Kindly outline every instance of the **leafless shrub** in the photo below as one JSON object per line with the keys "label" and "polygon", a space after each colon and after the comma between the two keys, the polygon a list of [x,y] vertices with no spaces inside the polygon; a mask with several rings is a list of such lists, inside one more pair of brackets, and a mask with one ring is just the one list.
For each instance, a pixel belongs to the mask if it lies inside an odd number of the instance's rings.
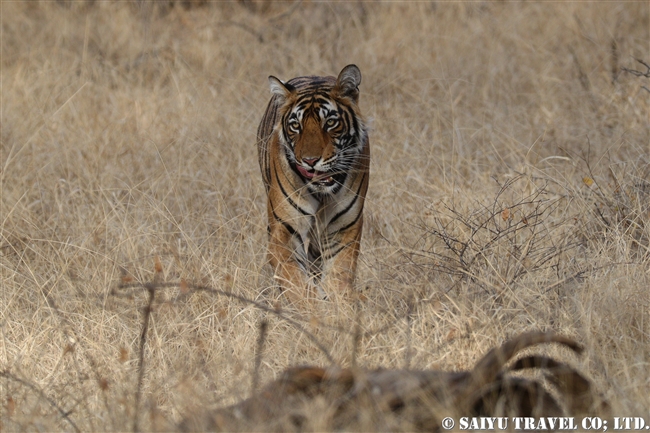
{"label": "leafless shrub", "polygon": [[[620,68],[624,71],[633,75],[637,77],[641,77],[650,78],[650,65],[644,61],[640,59],[635,59],[636,61],[646,68],[646,70],[645,71],[641,71],[624,67]],[[647,86],[642,86],[642,88],[649,92],[650,92],[650,88],[646,87]]]}
{"label": "leafless shrub", "polygon": [[[511,286],[525,276],[552,270],[555,275],[562,278],[563,262],[569,253],[579,245],[579,240],[566,230],[565,221],[556,217],[564,197],[549,192],[546,184],[534,185],[528,176],[517,175],[499,185],[494,197],[475,203],[475,207],[459,209],[455,203],[439,203],[429,208],[430,219],[421,223],[420,228],[424,233],[417,245],[403,252],[410,260],[454,277],[456,283],[467,278],[489,292],[496,287]],[[445,247],[441,249],[440,240]]]}
{"label": "leafless shrub", "polygon": [[571,194],[585,203],[585,207],[589,209],[588,213],[576,216],[584,222],[584,229],[581,235],[583,239],[590,238],[594,241],[594,234],[601,234],[601,241],[607,243],[618,240],[622,240],[630,245],[630,250],[635,252],[628,256],[629,260],[645,262],[650,256],[650,226],[650,179],[650,166],[647,161],[642,160],[621,164],[610,164],[604,169],[602,174],[595,173],[588,157],[583,160],[586,170],[581,183],[571,190]]}

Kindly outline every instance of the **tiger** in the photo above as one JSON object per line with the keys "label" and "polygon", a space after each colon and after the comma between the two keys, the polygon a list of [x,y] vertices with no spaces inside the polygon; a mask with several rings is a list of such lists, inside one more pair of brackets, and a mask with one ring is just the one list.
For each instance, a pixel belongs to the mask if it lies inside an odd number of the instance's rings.
{"label": "tiger", "polygon": [[358,106],[361,75],[359,68],[352,64],[342,69],[337,78],[330,76],[300,76],[284,82],[274,76],[268,78],[272,95],[257,131],[258,158],[267,197],[268,258],[274,273],[274,279],[292,304],[300,304],[307,300],[328,299],[328,291],[333,289],[347,297],[353,293],[363,225],[363,209],[369,181],[370,150],[367,124]]}

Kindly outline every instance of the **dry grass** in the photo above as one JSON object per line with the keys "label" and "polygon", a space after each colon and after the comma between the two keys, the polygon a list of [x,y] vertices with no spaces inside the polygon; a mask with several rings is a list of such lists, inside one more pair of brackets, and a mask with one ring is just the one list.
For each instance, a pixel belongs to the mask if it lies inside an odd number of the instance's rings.
{"label": "dry grass", "polygon": [[[119,2],[2,2],[1,58],[0,361],[1,430],[131,430],[137,417],[138,429],[175,428],[180,421],[249,396],[260,322],[269,321],[257,371],[261,383],[272,379],[286,366],[305,363],[327,366],[329,356],[342,366],[467,369],[492,346],[524,330],[553,330],[584,342],[588,350],[580,366],[603,390],[618,416],[648,415],[649,397],[650,140],[648,79],[621,71],[621,67],[640,69],[634,58],[648,59],[650,8],[647,2],[611,3],[324,3],[246,2],[163,8]],[[366,300],[360,304],[325,303],[317,319],[295,322],[214,291],[220,290],[271,306],[279,298],[264,267],[266,235],[263,189],[256,156],[255,131],[269,97],[266,75],[288,78],[304,74],[334,74],[350,62],[362,69],[361,107],[373,120],[371,177],[358,285]],[[174,284],[157,286],[143,355],[142,387],[137,386],[143,314],[149,298],[143,286],[117,287],[123,283],[145,283],[155,280]]]}

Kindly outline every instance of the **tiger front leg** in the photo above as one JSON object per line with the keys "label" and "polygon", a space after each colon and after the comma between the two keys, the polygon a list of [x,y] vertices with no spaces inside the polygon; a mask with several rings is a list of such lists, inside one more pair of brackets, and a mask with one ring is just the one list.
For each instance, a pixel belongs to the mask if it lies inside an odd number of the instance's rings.
{"label": "tiger front leg", "polygon": [[271,225],[268,252],[269,261],[274,271],[273,277],[280,287],[292,305],[303,308],[309,305],[316,296],[315,288],[310,280],[306,271],[296,258],[296,252],[294,236],[283,224],[277,222]]}
{"label": "tiger front leg", "polygon": [[354,286],[356,275],[358,258],[360,250],[361,229],[362,224],[361,217],[355,228],[346,234],[341,243],[346,246],[333,257],[328,260],[325,265],[323,278],[321,284],[323,288],[328,295],[341,295],[348,299],[354,297]]}

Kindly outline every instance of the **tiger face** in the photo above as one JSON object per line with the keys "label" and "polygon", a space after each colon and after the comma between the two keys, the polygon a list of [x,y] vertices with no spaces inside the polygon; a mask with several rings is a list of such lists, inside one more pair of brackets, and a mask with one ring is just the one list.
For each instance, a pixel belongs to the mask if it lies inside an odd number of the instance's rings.
{"label": "tiger face", "polygon": [[358,111],[358,86],[361,78],[357,67],[342,70],[337,82],[332,82],[331,77],[312,77],[312,86],[319,90],[298,92],[291,82],[285,83],[274,77],[269,77],[272,92],[279,97],[280,105],[279,140],[290,166],[305,183],[310,192],[322,195],[336,194],[345,181],[365,143],[365,129]]}

